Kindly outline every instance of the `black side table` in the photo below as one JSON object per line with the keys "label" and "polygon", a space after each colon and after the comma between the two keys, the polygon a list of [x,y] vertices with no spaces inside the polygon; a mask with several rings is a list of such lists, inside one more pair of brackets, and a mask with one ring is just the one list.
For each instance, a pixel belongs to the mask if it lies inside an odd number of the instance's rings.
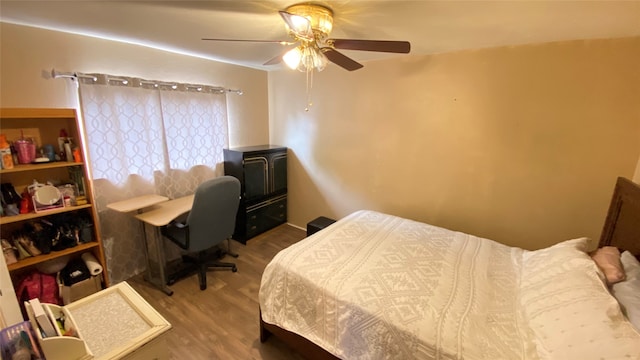
{"label": "black side table", "polygon": [[307,236],[309,236],[319,231],[336,222],[336,220],[321,216],[313,220],[307,224]]}

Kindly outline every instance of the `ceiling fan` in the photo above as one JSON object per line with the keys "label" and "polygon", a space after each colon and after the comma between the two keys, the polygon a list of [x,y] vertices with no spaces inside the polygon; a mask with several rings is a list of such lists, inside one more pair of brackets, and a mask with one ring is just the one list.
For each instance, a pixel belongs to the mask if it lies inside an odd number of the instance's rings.
{"label": "ceiling fan", "polygon": [[306,72],[314,70],[322,71],[329,61],[349,71],[360,69],[363,65],[338,51],[337,49],[397,53],[410,53],[410,43],[405,41],[341,39],[329,38],[333,25],[333,11],[329,8],[322,5],[310,3],[302,3],[289,6],[284,10],[279,12],[288,29],[293,41],[255,40],[244,40],[205,38],[201,40],[224,41],[267,42],[278,43],[282,45],[298,45],[264,63],[264,65],[274,65],[283,61],[291,68]]}

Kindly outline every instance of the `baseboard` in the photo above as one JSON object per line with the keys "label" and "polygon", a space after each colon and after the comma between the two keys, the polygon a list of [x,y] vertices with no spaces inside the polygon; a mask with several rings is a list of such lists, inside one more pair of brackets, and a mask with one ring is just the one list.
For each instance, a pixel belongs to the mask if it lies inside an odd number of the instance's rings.
{"label": "baseboard", "polygon": [[287,226],[288,225],[301,230],[306,231],[306,228],[305,227],[301,227],[291,223],[287,222]]}

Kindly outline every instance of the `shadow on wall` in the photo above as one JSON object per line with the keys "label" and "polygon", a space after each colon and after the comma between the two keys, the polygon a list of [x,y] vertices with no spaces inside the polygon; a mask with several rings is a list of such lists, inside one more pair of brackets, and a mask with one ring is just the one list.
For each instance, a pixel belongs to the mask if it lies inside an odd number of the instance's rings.
{"label": "shadow on wall", "polygon": [[[290,148],[287,156],[288,178],[297,180],[294,182],[288,182],[288,202],[305,203],[312,200],[314,203],[304,207],[306,214],[300,214],[297,218],[303,221],[298,220],[294,225],[302,227],[305,224],[319,216],[324,216],[335,217],[335,213],[331,207],[329,202],[325,196],[326,192],[322,190],[313,177],[310,175],[309,170],[304,167],[301,160],[293,149]],[[291,221],[291,213],[287,216]]]}

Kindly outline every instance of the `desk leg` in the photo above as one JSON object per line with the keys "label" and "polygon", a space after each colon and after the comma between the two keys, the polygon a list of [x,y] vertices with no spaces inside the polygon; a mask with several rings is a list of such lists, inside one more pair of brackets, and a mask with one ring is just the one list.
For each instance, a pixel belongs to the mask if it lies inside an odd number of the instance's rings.
{"label": "desk leg", "polygon": [[[142,228],[144,245],[145,260],[147,265],[146,270],[143,275],[144,280],[149,281],[147,282],[152,282],[151,267],[152,263],[151,262],[148,246],[149,248],[149,241],[147,236],[146,227],[145,223],[141,221],[140,222]],[[138,210],[138,213],[141,213],[141,210]]]}
{"label": "desk leg", "polygon": [[[155,230],[153,239],[156,250],[156,258],[155,264],[151,257],[148,249],[150,240],[146,232],[147,225],[143,222],[141,222],[143,227],[145,242],[145,253],[147,260],[147,270],[145,274],[145,280],[157,287],[167,295],[171,296],[174,292],[166,285],[167,283],[165,273],[166,260],[165,259],[162,237],[159,227],[154,227]],[[159,279],[153,275],[156,267],[159,274]]]}
{"label": "desk leg", "polygon": [[155,227],[157,255],[158,257],[160,277],[160,284],[161,288],[167,295],[171,296],[174,292],[166,285],[167,281],[165,272],[166,268],[166,261],[164,249],[164,244],[161,232],[159,227]]}

